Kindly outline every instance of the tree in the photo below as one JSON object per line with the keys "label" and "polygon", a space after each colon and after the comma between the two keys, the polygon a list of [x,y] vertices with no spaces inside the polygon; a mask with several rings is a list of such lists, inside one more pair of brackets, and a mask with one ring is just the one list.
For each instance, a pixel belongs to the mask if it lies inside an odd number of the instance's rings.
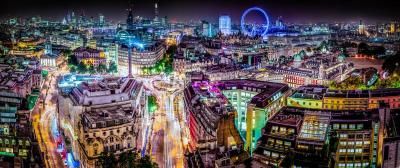
{"label": "tree", "polygon": [[399,73],[400,71],[400,67],[399,69],[400,63],[400,53],[397,53],[397,54],[386,58],[382,66],[382,69],[390,73],[391,74],[395,73],[395,72]]}
{"label": "tree", "polygon": [[177,46],[175,45],[171,45],[171,47],[170,45],[167,51],[165,52],[170,55],[174,55],[177,50]]}
{"label": "tree", "polygon": [[107,68],[105,64],[99,64],[97,68],[96,69],[97,72],[99,73],[103,73],[107,71]]}
{"label": "tree", "polygon": [[107,153],[103,152],[99,158],[99,161],[103,168],[116,168],[117,166],[117,161],[115,156],[114,153]]}
{"label": "tree", "polygon": [[145,156],[140,158],[139,161],[139,167],[144,168],[158,168],[158,165],[156,163],[152,162],[149,156],[147,155]]}
{"label": "tree", "polygon": [[138,153],[134,151],[130,151],[128,152],[124,152],[119,155],[118,158],[112,153],[105,153],[103,152],[99,158],[99,161],[103,168],[157,168],[158,166],[155,162],[154,163],[148,155],[147,155],[143,157],[139,157]]}
{"label": "tree", "polygon": [[77,67],[77,71],[80,73],[86,73],[87,69],[88,70],[86,65],[82,62],[80,62]]}
{"label": "tree", "polygon": [[88,70],[90,74],[95,74],[96,72],[96,71],[93,65],[89,66]]}
{"label": "tree", "polygon": [[369,45],[363,42],[361,42],[358,46],[358,53],[363,54],[369,54]]}
{"label": "tree", "polygon": [[115,62],[113,61],[111,61],[108,68],[108,73],[117,73],[118,72],[118,68]]}
{"label": "tree", "polygon": [[73,53],[69,50],[65,52],[65,56],[66,54],[68,64],[73,65],[77,65],[79,64],[77,59],[74,54],[71,54]]}
{"label": "tree", "polygon": [[76,73],[77,72],[77,68],[75,66],[71,66],[70,71],[70,73]]}

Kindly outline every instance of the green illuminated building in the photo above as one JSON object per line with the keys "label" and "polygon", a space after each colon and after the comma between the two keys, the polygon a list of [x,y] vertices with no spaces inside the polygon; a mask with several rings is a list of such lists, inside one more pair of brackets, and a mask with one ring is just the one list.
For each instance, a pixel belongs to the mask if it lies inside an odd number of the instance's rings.
{"label": "green illuminated building", "polygon": [[250,99],[259,93],[255,92],[249,91],[244,90],[236,89],[234,90],[223,90],[223,94],[227,97],[229,101],[233,106],[237,112],[237,116],[235,118],[235,125],[239,132],[242,139],[245,139],[246,135],[246,128],[247,124],[246,123],[247,109],[248,103],[252,100]]}
{"label": "green illuminated building", "polygon": [[219,86],[225,96],[233,106],[237,112],[235,119],[235,126],[239,131],[240,135],[245,142],[245,149],[251,154],[256,146],[257,140],[261,137],[262,129],[265,125],[270,117],[276,114],[285,104],[286,99],[290,91],[288,85],[282,84],[252,80],[228,80],[226,81],[221,81]]}

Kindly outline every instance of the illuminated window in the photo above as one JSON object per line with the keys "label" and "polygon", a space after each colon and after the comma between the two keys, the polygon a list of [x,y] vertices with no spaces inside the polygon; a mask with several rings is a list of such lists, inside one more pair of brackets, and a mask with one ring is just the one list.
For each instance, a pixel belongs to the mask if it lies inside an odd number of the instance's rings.
{"label": "illuminated window", "polygon": [[359,129],[363,129],[363,124],[358,124],[357,127]]}
{"label": "illuminated window", "polygon": [[282,133],[286,133],[286,127],[280,127],[280,132]]}
{"label": "illuminated window", "polygon": [[271,155],[271,152],[266,150],[264,150],[264,155],[269,156]]}
{"label": "illuminated window", "polygon": [[341,125],[337,124],[333,124],[333,129],[339,129],[339,126]]}
{"label": "illuminated window", "polygon": [[278,132],[278,127],[276,126],[272,126],[272,133]]}

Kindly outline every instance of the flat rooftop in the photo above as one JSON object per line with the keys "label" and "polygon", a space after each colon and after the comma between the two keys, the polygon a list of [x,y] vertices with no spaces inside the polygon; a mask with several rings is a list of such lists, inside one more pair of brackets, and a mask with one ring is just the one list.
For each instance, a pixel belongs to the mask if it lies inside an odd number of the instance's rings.
{"label": "flat rooftop", "polygon": [[101,128],[106,127],[115,126],[127,123],[131,121],[134,118],[133,111],[132,107],[122,107],[114,106],[114,107],[98,109],[86,112],[85,111],[82,115],[83,121],[87,127],[92,128]]}
{"label": "flat rooftop", "polygon": [[219,81],[219,82],[218,86],[223,90],[230,90],[239,89],[258,92],[259,94],[256,95],[252,98],[251,103],[256,105],[258,107],[264,107],[269,104],[268,101],[270,99],[275,95],[280,92],[283,94],[283,92],[285,92],[290,89],[289,88],[287,84],[261,81],[245,79],[234,79],[236,80],[231,80]]}

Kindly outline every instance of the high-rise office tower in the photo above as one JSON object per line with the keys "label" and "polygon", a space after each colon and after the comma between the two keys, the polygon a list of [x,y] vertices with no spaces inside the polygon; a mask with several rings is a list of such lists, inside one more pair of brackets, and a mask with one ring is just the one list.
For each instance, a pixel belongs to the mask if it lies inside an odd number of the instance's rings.
{"label": "high-rise office tower", "polygon": [[219,19],[219,30],[223,35],[227,35],[231,34],[231,20],[230,16],[224,15],[225,16],[220,16]]}

